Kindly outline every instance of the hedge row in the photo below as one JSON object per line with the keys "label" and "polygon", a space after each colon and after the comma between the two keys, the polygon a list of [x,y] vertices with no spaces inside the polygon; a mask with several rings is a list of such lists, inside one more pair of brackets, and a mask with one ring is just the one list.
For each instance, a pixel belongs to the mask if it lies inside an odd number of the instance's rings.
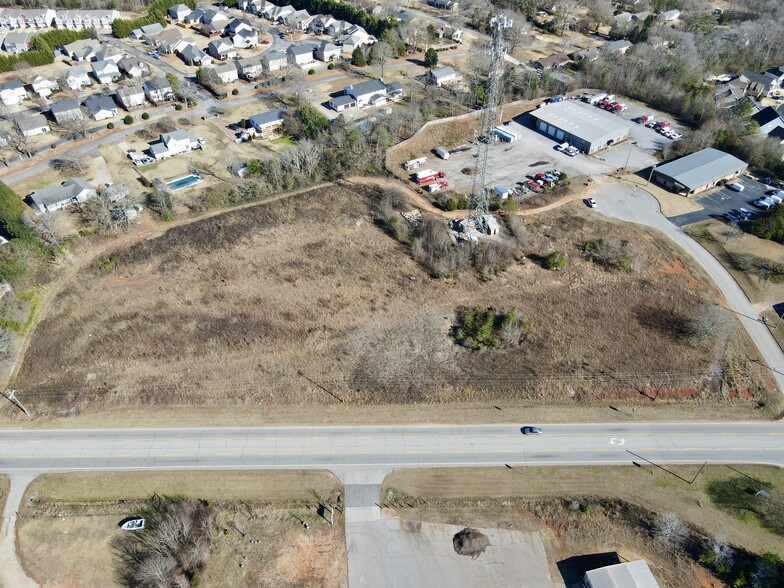
{"label": "hedge row", "polygon": [[116,19],[112,24],[112,32],[115,37],[120,38],[125,38],[129,36],[133,30],[148,25],[158,22],[165,27],[168,10],[171,6],[180,3],[186,4],[189,8],[193,9],[197,6],[195,0],[157,0],[148,7],[148,15],[135,19]]}
{"label": "hedge row", "polygon": [[79,31],[54,30],[32,36],[30,40],[31,50],[19,55],[0,55],[0,72],[12,71],[17,63],[24,62],[32,67],[49,64],[54,61],[53,48],[60,47],[79,39],[88,38],[93,32],[88,29],[83,29]]}

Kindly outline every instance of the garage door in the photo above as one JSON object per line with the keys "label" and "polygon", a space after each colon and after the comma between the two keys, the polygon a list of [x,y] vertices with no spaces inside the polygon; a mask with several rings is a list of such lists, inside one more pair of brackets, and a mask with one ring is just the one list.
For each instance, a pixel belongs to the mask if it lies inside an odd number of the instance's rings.
{"label": "garage door", "polygon": [[562,130],[558,129],[556,132],[556,137],[558,140],[562,140],[564,137],[564,133]]}
{"label": "garage door", "polygon": [[541,121],[539,121],[538,125],[538,129],[542,132],[546,132],[547,130],[547,125],[545,122]]}
{"label": "garage door", "polygon": [[551,136],[554,136],[556,131],[555,127],[548,125],[547,133]]}

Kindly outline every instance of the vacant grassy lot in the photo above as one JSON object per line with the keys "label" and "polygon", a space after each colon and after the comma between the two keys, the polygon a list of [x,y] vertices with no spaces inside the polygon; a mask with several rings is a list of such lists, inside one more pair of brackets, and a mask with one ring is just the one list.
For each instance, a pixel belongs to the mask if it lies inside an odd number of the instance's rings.
{"label": "vacant grassy lot", "polygon": [[[116,560],[109,543],[119,532],[117,522],[134,514],[151,495],[174,495],[211,501],[215,519],[212,535],[212,548],[205,579],[208,586],[342,586],[346,579],[345,549],[342,518],[336,511],[334,526],[330,526],[317,512],[319,500],[332,504],[341,487],[333,475],[322,472],[164,472],[140,475],[135,473],[83,474],[61,474],[44,476],[33,482],[27,492],[17,525],[20,557],[29,574],[44,585],[84,587],[119,587],[114,575]],[[307,521],[311,528],[306,531],[300,521]]]}
{"label": "vacant grassy lot", "polygon": [[[631,226],[601,220],[573,204],[529,220],[530,239],[506,270],[488,280],[468,271],[452,279],[433,280],[406,250],[373,222],[370,212],[376,192],[340,184],[269,204],[239,210],[174,228],[161,237],[112,252],[68,283],[44,310],[14,385],[30,405],[86,408],[148,404],[271,404],[354,403],[450,402],[532,399],[551,402],[636,399],[647,403],[685,400],[708,404],[732,401],[749,407],[758,393],[756,382],[740,375],[746,351],[743,341],[734,337],[728,346],[692,346],[682,334],[690,310],[713,295],[670,246]],[[514,308],[533,325],[523,345],[477,353],[455,344],[450,335],[457,307],[477,305],[506,310]],[[642,270],[630,272],[607,271],[579,256],[581,245],[610,233],[637,244]],[[554,272],[542,268],[540,259],[555,248],[566,252],[566,268]]]}
{"label": "vacant grassy lot", "polygon": [[[699,554],[704,548],[702,543],[712,536],[744,550],[744,558],[754,558],[747,551],[784,553],[784,543],[781,538],[748,521],[742,521],[713,506],[708,490],[712,483],[748,476],[765,480],[775,488],[784,488],[784,474],[776,468],[742,466],[736,471],[724,466],[707,466],[691,485],[661,470],[639,469],[634,467],[505,469],[493,468],[427,470],[403,470],[395,472],[385,480],[383,495],[403,518],[463,525],[495,526],[532,531],[541,530],[546,543],[553,578],[568,578],[569,566],[555,564],[579,555],[616,551],[626,559],[646,559],[663,586],[690,588],[722,585],[705,569],[695,563],[696,555],[685,557],[682,551],[676,556],[667,545],[651,539],[649,528],[658,513],[675,513],[693,529],[685,548],[690,554]],[[674,473],[691,480],[700,467],[670,467]]]}

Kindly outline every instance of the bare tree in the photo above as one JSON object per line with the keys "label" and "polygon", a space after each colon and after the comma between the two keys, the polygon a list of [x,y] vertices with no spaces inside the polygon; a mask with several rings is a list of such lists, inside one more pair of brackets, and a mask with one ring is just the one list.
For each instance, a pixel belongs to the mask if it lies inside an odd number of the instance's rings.
{"label": "bare tree", "polygon": [[386,63],[393,55],[392,49],[389,44],[383,41],[379,41],[372,46],[371,53],[370,55],[372,64],[381,66],[381,78],[383,81],[385,74],[385,67]]}
{"label": "bare tree", "polygon": [[112,202],[102,189],[97,196],[83,203],[80,208],[83,220],[93,226],[101,233],[112,233],[128,226],[128,221],[124,203],[120,201],[116,202]]}
{"label": "bare tree", "polygon": [[87,158],[83,155],[72,152],[66,152],[63,156],[52,160],[50,165],[56,170],[69,175],[82,175],[88,170],[88,163]]}
{"label": "bare tree", "polygon": [[510,54],[511,53],[529,39],[531,33],[531,29],[523,16],[519,14],[515,14],[510,16],[513,20],[512,26],[504,30],[504,37],[507,43]]}
{"label": "bare tree", "polygon": [[727,310],[715,304],[701,304],[693,310],[686,325],[686,332],[692,342],[696,344],[702,344],[707,342],[716,340],[720,341],[727,338],[732,333],[732,326],[731,319]]}
{"label": "bare tree", "polygon": [[33,217],[29,216],[24,216],[24,222],[39,234],[44,241],[56,247],[60,245],[62,241],[56,223],[54,214],[48,213]]}
{"label": "bare tree", "polygon": [[680,547],[685,541],[688,535],[686,526],[678,515],[674,513],[658,514],[653,524],[653,534],[656,539],[674,548]]}
{"label": "bare tree", "polygon": [[19,127],[17,124],[13,124],[9,135],[10,143],[16,151],[29,157],[30,155],[29,139]]}
{"label": "bare tree", "polygon": [[89,133],[90,118],[89,113],[86,108],[82,106],[78,114],[77,113],[73,113],[65,117],[59,124],[64,134],[69,135],[75,135],[78,137],[84,137]]}

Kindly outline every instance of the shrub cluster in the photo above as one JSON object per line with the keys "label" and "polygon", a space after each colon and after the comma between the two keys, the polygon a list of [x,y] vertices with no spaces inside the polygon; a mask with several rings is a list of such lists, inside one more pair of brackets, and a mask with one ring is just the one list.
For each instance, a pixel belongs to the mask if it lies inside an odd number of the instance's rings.
{"label": "shrub cluster", "polygon": [[512,308],[509,312],[501,312],[491,308],[458,308],[456,325],[453,329],[453,335],[456,341],[462,345],[471,349],[478,350],[489,348],[509,347],[520,345],[525,339],[533,326],[531,322],[518,315],[516,308]]}

